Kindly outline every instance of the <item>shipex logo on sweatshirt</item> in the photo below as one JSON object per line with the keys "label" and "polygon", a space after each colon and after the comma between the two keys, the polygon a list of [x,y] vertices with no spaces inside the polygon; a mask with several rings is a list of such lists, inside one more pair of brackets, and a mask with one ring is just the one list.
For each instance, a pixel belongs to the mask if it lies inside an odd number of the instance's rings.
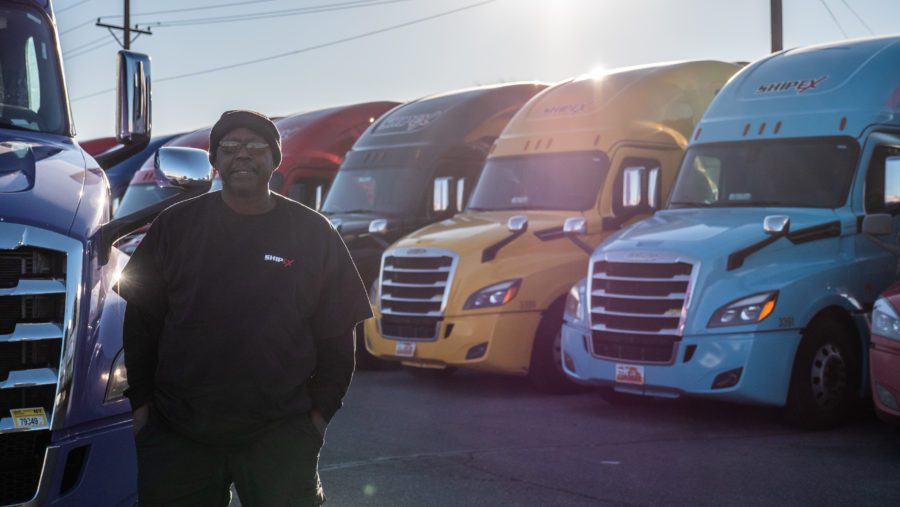
{"label": "shipex logo on sweatshirt", "polygon": [[269,254],[264,254],[264,260],[268,262],[272,262],[280,264],[284,267],[291,267],[295,261],[292,259],[286,259],[282,257]]}

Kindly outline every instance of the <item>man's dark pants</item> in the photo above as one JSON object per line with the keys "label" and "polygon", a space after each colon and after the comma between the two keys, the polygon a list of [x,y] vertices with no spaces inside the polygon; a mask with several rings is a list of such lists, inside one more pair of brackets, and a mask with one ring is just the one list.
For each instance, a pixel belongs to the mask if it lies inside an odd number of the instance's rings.
{"label": "man's dark pants", "polygon": [[243,507],[269,506],[319,506],[325,499],[317,471],[318,457],[323,440],[307,413],[284,421],[251,443],[236,447],[223,448],[204,445],[176,434],[151,410],[148,422],[135,437],[138,459],[138,493],[140,507],[171,506],[219,507],[228,505],[230,498],[230,486],[233,482]]}

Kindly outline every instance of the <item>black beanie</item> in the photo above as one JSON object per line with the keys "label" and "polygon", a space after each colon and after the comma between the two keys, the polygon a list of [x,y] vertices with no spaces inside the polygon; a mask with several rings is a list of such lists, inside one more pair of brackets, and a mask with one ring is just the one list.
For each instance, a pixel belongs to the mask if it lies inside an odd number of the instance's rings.
{"label": "black beanie", "polygon": [[250,110],[231,110],[223,113],[210,132],[209,155],[210,163],[214,165],[219,143],[224,136],[231,131],[238,128],[246,128],[253,131],[264,139],[271,148],[275,169],[279,166],[282,158],[280,133],[274,124],[266,115]]}

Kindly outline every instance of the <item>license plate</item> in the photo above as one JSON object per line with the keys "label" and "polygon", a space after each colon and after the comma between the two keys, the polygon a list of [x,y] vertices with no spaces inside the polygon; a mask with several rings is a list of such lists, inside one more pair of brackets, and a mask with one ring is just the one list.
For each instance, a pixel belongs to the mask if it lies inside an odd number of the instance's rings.
{"label": "license plate", "polygon": [[41,406],[37,408],[32,408],[12,409],[10,410],[15,428],[44,428],[49,426],[45,412]]}
{"label": "license plate", "polygon": [[414,357],[416,348],[416,342],[396,342],[395,355],[399,357]]}
{"label": "license plate", "polygon": [[615,381],[619,383],[627,384],[644,385],[644,366],[632,365],[616,364],[616,374]]}

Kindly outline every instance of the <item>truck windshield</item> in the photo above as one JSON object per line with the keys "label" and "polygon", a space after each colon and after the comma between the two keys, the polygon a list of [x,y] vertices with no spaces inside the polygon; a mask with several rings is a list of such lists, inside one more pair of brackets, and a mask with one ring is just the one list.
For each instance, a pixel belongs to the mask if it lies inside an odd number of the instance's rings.
{"label": "truck windshield", "polygon": [[703,145],[690,148],[686,154],[670,199],[669,208],[715,207],[798,207],[835,208],[844,206],[858,159],[859,149],[855,140],[846,137],[832,138],[750,141]]}
{"label": "truck windshield", "polygon": [[326,213],[372,213],[386,215],[414,214],[426,190],[427,181],[422,171],[411,168],[368,168],[366,169],[348,169],[339,171],[325,200],[322,211]]}
{"label": "truck windshield", "polygon": [[586,210],[593,207],[608,170],[608,158],[602,152],[580,152],[555,153],[492,158],[487,161],[467,209],[477,211],[504,210]]}
{"label": "truck windshield", "polygon": [[62,134],[67,134],[67,115],[63,97],[63,91],[57,59],[56,46],[52,38],[50,25],[41,12],[23,6],[5,3],[0,9],[0,128],[34,131]]}

